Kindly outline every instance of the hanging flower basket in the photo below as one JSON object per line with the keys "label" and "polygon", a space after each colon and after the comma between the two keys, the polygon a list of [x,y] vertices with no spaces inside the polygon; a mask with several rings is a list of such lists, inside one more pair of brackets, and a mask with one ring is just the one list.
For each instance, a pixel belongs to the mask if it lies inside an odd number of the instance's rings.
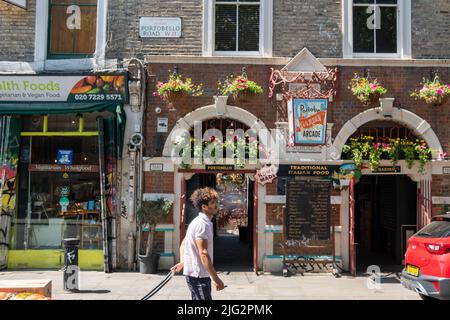
{"label": "hanging flower basket", "polygon": [[387,90],[378,83],[377,78],[371,82],[368,78],[359,76],[355,74],[354,78],[351,79],[349,89],[351,89],[353,95],[359,100],[363,103],[363,105],[367,106],[375,104],[379,101],[380,97],[387,93]]}
{"label": "hanging flower basket", "polygon": [[246,102],[250,101],[255,97],[263,92],[262,88],[256,82],[249,80],[245,74],[243,75],[235,76],[231,75],[226,78],[223,82],[218,82],[218,88],[219,95],[226,96],[232,96],[235,102]]}
{"label": "hanging flower basket", "polygon": [[168,104],[178,105],[184,102],[188,96],[188,94],[184,91],[169,91],[171,92],[167,92],[166,98],[165,100],[170,103]]}
{"label": "hanging flower basket", "polygon": [[245,103],[253,100],[257,95],[257,94],[250,92],[242,91],[240,92],[239,92],[234,95],[233,96],[233,100],[239,103]]}
{"label": "hanging flower basket", "polygon": [[450,84],[442,84],[440,81],[438,76],[436,76],[433,81],[423,79],[423,85],[421,89],[418,89],[411,93],[412,97],[416,98],[416,100],[421,99],[425,101],[428,105],[433,106],[439,106],[447,102],[448,98],[450,95]]}
{"label": "hanging flower basket", "polygon": [[169,76],[169,80],[166,82],[158,82],[157,87],[157,91],[154,92],[153,95],[159,97],[163,100],[169,102],[170,107],[171,106],[179,104],[185,100],[189,96],[199,96],[203,94],[202,88],[202,84],[198,85],[194,85],[191,78],[187,78],[183,80],[182,76],[179,74],[173,73]]}

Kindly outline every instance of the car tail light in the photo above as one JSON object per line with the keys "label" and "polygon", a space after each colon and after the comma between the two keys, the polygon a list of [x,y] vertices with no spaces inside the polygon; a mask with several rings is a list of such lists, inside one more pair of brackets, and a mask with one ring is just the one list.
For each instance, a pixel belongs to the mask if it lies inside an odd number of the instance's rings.
{"label": "car tail light", "polygon": [[449,253],[450,251],[450,245],[438,244],[427,244],[426,247],[427,251],[433,254],[442,254]]}
{"label": "car tail light", "polygon": [[439,282],[432,282],[432,283],[434,286],[437,292],[440,292],[440,286]]}

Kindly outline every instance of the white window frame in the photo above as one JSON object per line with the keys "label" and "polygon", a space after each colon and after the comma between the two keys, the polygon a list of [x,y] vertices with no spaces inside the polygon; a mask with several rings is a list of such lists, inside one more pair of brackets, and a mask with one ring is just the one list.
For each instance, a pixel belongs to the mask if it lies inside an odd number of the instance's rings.
{"label": "white window frame", "polygon": [[215,51],[215,8],[216,0],[203,0],[203,56],[247,56],[272,57],[273,16],[273,0],[260,0],[260,18],[259,41],[259,51]]}
{"label": "white window frame", "polygon": [[97,0],[97,14],[96,37],[96,48],[92,58],[72,59],[47,59],[48,40],[49,0],[36,0],[36,23],[35,28],[36,32],[35,41],[35,55],[34,65],[36,70],[52,70],[56,71],[67,70],[87,70],[101,68],[105,68],[106,36],[107,22],[108,0]]}
{"label": "white window frame", "polygon": [[342,9],[343,25],[343,58],[359,58],[404,59],[412,59],[411,38],[411,0],[398,0],[397,7],[397,53],[353,53],[353,0],[344,0]]}

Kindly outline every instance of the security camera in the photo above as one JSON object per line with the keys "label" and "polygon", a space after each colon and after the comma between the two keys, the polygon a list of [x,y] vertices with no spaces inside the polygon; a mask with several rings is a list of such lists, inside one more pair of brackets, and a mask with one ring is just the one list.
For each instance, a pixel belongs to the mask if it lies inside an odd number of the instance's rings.
{"label": "security camera", "polygon": [[143,135],[140,133],[133,133],[130,138],[130,145],[135,146],[137,146],[136,147],[141,145],[143,141]]}
{"label": "security camera", "polygon": [[162,112],[160,111],[162,111],[160,107],[156,107],[155,109],[155,113],[159,113],[158,114]]}

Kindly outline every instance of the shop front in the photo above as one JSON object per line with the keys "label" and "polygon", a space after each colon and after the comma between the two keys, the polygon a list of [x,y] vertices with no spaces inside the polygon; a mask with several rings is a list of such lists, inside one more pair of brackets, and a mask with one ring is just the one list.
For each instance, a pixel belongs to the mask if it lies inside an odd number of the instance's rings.
{"label": "shop front", "polygon": [[115,194],[117,189],[116,180],[117,160],[121,157],[125,119],[123,105],[127,99],[126,76],[122,74],[107,75],[50,76],[0,76],[1,162],[1,189],[2,209],[1,220],[0,268],[18,269],[23,268],[59,269],[64,265],[62,239],[79,238],[79,264],[81,269],[114,271],[116,262],[116,220],[116,207]]}

